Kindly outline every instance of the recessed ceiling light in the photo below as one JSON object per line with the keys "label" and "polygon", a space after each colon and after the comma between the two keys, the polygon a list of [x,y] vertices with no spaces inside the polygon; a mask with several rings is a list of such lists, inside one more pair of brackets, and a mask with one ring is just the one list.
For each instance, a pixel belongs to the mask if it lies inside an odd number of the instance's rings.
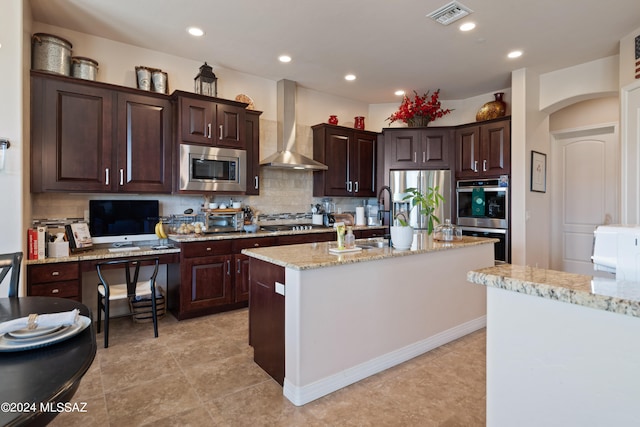
{"label": "recessed ceiling light", "polygon": [[352,81],[356,79],[356,76],[353,74],[348,74],[345,76],[345,80]]}
{"label": "recessed ceiling light", "polygon": [[199,37],[204,35],[204,31],[202,29],[195,27],[191,27],[187,29],[188,33],[193,36]]}
{"label": "recessed ceiling light", "polygon": [[519,50],[514,50],[516,51],[513,51],[508,54],[508,58],[512,59],[520,57],[523,53],[523,52]]}
{"label": "recessed ceiling light", "polygon": [[397,96],[402,96],[406,93],[405,92],[404,90],[398,90],[393,93]]}
{"label": "recessed ceiling light", "polygon": [[280,62],[286,63],[291,62],[292,58],[290,56],[286,55],[282,55],[278,58]]}
{"label": "recessed ceiling light", "polygon": [[476,27],[476,24],[472,22],[467,22],[460,25],[459,29],[464,32],[472,30]]}

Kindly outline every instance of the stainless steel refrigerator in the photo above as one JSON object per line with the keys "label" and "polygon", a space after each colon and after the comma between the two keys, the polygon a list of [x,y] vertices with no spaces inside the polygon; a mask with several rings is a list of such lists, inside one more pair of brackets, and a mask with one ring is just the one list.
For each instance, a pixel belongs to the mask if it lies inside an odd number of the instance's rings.
{"label": "stainless steel refrigerator", "polygon": [[452,215],[452,202],[453,200],[450,170],[401,170],[399,171],[390,171],[390,178],[389,185],[391,190],[393,202],[392,213],[394,215],[401,211],[408,211],[410,208],[410,225],[417,229],[426,229],[427,225],[425,216],[419,214],[418,208],[411,209],[411,205],[403,200],[407,188],[417,188],[424,193],[430,187],[434,188],[438,186],[440,194],[446,199],[435,213],[443,224],[446,218],[456,222]]}

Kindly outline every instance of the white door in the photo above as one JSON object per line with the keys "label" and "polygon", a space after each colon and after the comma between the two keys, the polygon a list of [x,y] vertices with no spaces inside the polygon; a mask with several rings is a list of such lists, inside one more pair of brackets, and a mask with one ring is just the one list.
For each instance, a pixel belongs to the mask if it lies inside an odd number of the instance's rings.
{"label": "white door", "polygon": [[610,125],[593,129],[587,129],[554,134],[552,142],[552,171],[550,179],[552,185],[551,258],[550,263],[552,269],[582,274],[594,275],[591,259],[593,244],[593,231],[597,225],[619,223],[618,201],[619,189],[619,170],[617,125]]}

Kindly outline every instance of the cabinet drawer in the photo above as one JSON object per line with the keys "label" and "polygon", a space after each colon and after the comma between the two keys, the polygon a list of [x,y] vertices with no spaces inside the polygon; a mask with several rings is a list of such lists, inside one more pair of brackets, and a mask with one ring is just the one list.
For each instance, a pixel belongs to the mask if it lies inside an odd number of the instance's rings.
{"label": "cabinet drawer", "polygon": [[273,246],[277,245],[277,237],[264,237],[262,238],[256,238],[238,239],[233,241],[233,253],[240,253],[242,249],[251,248],[264,247],[269,246]]}
{"label": "cabinet drawer", "polygon": [[190,258],[217,255],[226,255],[231,253],[231,240],[226,240],[222,241],[215,241],[195,242],[183,243],[181,247],[181,252],[184,258]]}
{"label": "cabinet drawer", "polygon": [[76,279],[72,281],[63,281],[54,283],[30,285],[29,290],[29,296],[42,296],[61,297],[65,298],[70,297],[75,297],[79,295],[79,283]]}
{"label": "cabinet drawer", "polygon": [[58,263],[56,264],[34,265],[28,267],[28,272],[29,284],[34,285],[32,284],[62,281],[77,280],[79,277],[79,263]]}

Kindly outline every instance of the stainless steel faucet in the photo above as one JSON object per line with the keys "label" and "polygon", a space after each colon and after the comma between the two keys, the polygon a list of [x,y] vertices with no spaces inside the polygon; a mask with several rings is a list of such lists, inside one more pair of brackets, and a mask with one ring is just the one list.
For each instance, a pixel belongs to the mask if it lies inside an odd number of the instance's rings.
{"label": "stainless steel faucet", "polygon": [[[392,193],[390,187],[385,185],[386,186],[382,186],[378,194],[378,201],[380,207],[378,211],[378,216],[380,220],[384,223],[384,213],[389,211],[389,216],[390,224],[392,221],[392,203],[393,205]],[[388,192],[389,196],[390,205],[388,210],[384,210],[384,202],[383,193],[385,190]]]}

